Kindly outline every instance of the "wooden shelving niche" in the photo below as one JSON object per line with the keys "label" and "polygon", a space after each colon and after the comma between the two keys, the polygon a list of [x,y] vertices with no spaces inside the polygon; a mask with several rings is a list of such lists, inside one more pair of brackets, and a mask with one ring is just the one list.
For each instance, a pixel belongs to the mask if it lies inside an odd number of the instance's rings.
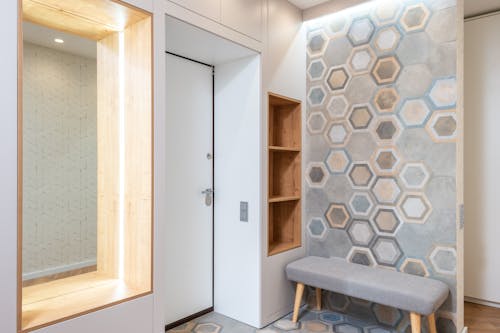
{"label": "wooden shelving niche", "polygon": [[269,92],[269,145],[268,150],[269,158],[268,226],[268,256],[273,255],[293,249],[301,246],[301,162],[302,135],[301,130],[301,101],[274,94]]}

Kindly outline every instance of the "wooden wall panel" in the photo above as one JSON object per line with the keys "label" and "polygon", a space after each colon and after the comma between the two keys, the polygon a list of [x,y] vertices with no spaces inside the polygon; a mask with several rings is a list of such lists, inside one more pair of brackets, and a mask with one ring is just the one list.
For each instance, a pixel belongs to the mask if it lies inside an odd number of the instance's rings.
{"label": "wooden wall panel", "polygon": [[125,85],[125,222],[125,279],[127,284],[137,289],[147,291],[151,288],[152,228],[152,73],[151,69],[152,59],[151,19],[149,18],[136,23],[125,30],[125,66],[126,70]]}
{"label": "wooden wall panel", "polygon": [[119,34],[115,33],[97,42],[98,109],[97,114],[98,185],[97,222],[98,241],[97,258],[97,268],[99,272],[117,278],[119,271],[118,265],[119,259],[118,248],[119,228],[119,106]]}

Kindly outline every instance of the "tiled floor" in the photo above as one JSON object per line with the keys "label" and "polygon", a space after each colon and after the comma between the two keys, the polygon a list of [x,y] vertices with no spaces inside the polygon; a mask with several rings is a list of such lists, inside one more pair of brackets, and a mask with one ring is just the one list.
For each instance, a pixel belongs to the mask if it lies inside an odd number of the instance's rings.
{"label": "tiled floor", "polygon": [[216,313],[211,313],[169,331],[171,333],[189,333],[193,332],[200,333],[280,333],[284,332],[293,333],[323,332],[350,333],[382,333],[397,332],[389,328],[378,325],[374,322],[368,319],[362,320],[358,318],[340,313],[328,311],[321,311],[303,310],[300,317],[300,323],[294,325],[290,320],[291,314],[265,328],[258,330],[245,324],[239,322]]}

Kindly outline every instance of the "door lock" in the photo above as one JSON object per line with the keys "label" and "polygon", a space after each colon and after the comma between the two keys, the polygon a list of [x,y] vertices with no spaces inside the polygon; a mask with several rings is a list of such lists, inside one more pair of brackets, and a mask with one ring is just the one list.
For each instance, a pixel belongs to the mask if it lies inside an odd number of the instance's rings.
{"label": "door lock", "polygon": [[207,206],[211,206],[212,204],[213,198],[213,194],[214,192],[212,188],[207,188],[201,192],[204,196],[205,194],[205,205]]}

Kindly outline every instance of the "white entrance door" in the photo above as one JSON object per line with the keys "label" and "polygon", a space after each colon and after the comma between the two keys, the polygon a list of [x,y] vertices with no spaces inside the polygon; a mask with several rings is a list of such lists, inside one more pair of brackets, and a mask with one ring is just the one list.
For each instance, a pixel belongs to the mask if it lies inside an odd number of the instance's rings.
{"label": "white entrance door", "polygon": [[167,136],[167,169],[160,172],[167,172],[167,185],[170,195],[166,204],[168,210],[164,220],[167,225],[168,235],[165,240],[167,252],[166,271],[167,284],[166,305],[166,325],[207,309],[213,306],[213,209],[211,192],[213,185],[213,129],[212,125],[213,111],[213,91],[212,68],[198,63],[167,54],[166,76],[167,80],[166,90],[167,114],[167,121],[171,122]]}

